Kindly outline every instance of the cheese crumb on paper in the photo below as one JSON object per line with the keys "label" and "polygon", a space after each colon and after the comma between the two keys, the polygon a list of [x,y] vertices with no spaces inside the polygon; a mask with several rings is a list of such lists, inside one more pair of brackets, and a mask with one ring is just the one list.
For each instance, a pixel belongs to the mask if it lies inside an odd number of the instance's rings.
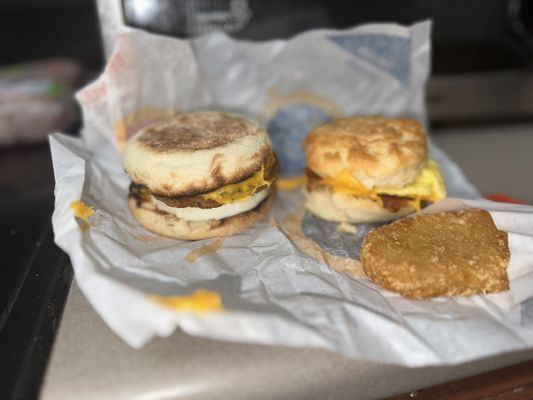
{"label": "cheese crumb on paper", "polygon": [[288,178],[279,178],[276,183],[277,188],[281,189],[282,190],[291,190],[297,188],[306,184],[307,182],[307,177],[305,176],[296,176],[298,177]]}
{"label": "cheese crumb on paper", "polygon": [[357,228],[355,225],[344,222],[343,222],[336,226],[336,228],[337,232],[342,233],[354,235],[357,233]]}
{"label": "cheese crumb on paper", "polygon": [[80,201],[75,201],[70,206],[73,211],[73,213],[75,217],[83,220],[86,221],[94,214],[94,209]]}
{"label": "cheese crumb on paper", "polygon": [[215,311],[220,311],[224,310],[219,293],[214,292],[203,289],[199,289],[189,295],[175,296],[168,296],[152,295],[148,296],[149,300],[157,304],[179,311],[195,312],[201,314],[203,314]]}

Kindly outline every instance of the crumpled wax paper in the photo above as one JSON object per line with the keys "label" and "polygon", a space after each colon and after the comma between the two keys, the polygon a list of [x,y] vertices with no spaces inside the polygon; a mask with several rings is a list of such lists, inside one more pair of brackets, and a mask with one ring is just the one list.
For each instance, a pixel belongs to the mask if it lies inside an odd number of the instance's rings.
{"label": "crumpled wax paper", "polygon": [[[512,289],[501,294],[413,301],[377,287],[363,275],[358,255],[361,240],[372,225],[358,225],[355,236],[336,231],[336,226],[316,219],[304,212],[302,188],[279,190],[275,205],[268,217],[241,234],[227,238],[187,242],[158,236],[142,228],[130,215],[126,205],[129,180],[120,163],[120,151],[133,132],[145,124],[179,112],[202,109],[228,110],[251,116],[267,127],[280,159],[284,176],[298,176],[306,162],[299,143],[310,128],[332,118],[360,114],[409,115],[425,123],[424,88],[429,69],[429,22],[406,27],[389,24],[374,24],[343,31],[319,30],[301,34],[288,41],[250,42],[238,41],[218,32],[189,42],[125,29],[101,77],[77,94],[85,117],[81,139],[55,133],[50,139],[56,182],[53,222],[56,243],[70,256],[80,290],[113,331],[133,347],[140,347],[155,336],[169,336],[178,326],[187,333],[216,339],[270,345],[322,347],[358,359],[409,366],[453,364],[486,356],[533,346],[533,302],[527,299],[533,294],[533,207],[502,204],[482,200],[458,168],[441,150],[430,144],[431,156],[440,162],[452,198],[435,204],[424,212],[450,208],[479,207],[489,210],[498,226],[508,232],[511,257],[508,271]],[[201,288],[220,294],[225,311],[205,313],[177,311],[149,300],[151,295],[171,296],[188,295]],[[80,200],[95,210],[87,222],[75,218],[71,205]]]}

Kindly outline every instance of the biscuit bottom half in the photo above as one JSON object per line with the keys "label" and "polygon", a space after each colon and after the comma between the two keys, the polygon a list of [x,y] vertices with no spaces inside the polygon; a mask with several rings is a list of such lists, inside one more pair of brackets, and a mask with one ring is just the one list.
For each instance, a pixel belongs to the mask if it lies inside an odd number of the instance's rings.
{"label": "biscuit bottom half", "polygon": [[306,208],[318,217],[325,220],[337,222],[358,223],[387,222],[417,211],[411,207],[403,207],[395,212],[388,210],[375,201],[369,198],[351,196],[331,191],[327,188],[317,188],[307,192]]}

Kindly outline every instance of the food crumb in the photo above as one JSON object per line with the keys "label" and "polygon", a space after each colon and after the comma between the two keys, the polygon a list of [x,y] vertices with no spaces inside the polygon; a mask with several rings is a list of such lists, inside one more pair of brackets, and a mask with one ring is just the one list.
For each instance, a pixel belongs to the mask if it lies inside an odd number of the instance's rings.
{"label": "food crumb", "polygon": [[345,222],[341,222],[336,228],[337,232],[342,233],[354,235],[357,233],[357,227],[354,225]]}
{"label": "food crumb", "polygon": [[80,201],[75,201],[70,206],[73,211],[74,216],[77,218],[84,220],[82,221],[87,221],[94,213],[94,209],[90,207]]}

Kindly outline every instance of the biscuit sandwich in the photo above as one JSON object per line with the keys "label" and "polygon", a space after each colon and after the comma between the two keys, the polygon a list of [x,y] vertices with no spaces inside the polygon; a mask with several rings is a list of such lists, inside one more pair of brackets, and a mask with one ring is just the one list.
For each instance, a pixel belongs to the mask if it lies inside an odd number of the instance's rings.
{"label": "biscuit sandwich", "polygon": [[420,210],[426,203],[438,201],[446,196],[445,184],[436,161],[428,159],[427,144],[427,135],[423,127],[415,120],[404,118],[389,118],[374,116],[339,119],[318,127],[309,133],[303,143],[308,162],[306,173],[307,177],[307,209],[320,218],[331,221],[354,223],[389,221]]}
{"label": "biscuit sandwich", "polygon": [[123,165],[131,180],[129,199],[129,208],[134,217],[146,228],[161,235],[189,240],[231,235],[242,231],[265,216],[272,204],[273,194],[273,184],[277,177],[279,168],[267,132],[253,122],[238,116],[217,112],[198,112],[174,117],[144,128],[129,140],[123,154]]}

